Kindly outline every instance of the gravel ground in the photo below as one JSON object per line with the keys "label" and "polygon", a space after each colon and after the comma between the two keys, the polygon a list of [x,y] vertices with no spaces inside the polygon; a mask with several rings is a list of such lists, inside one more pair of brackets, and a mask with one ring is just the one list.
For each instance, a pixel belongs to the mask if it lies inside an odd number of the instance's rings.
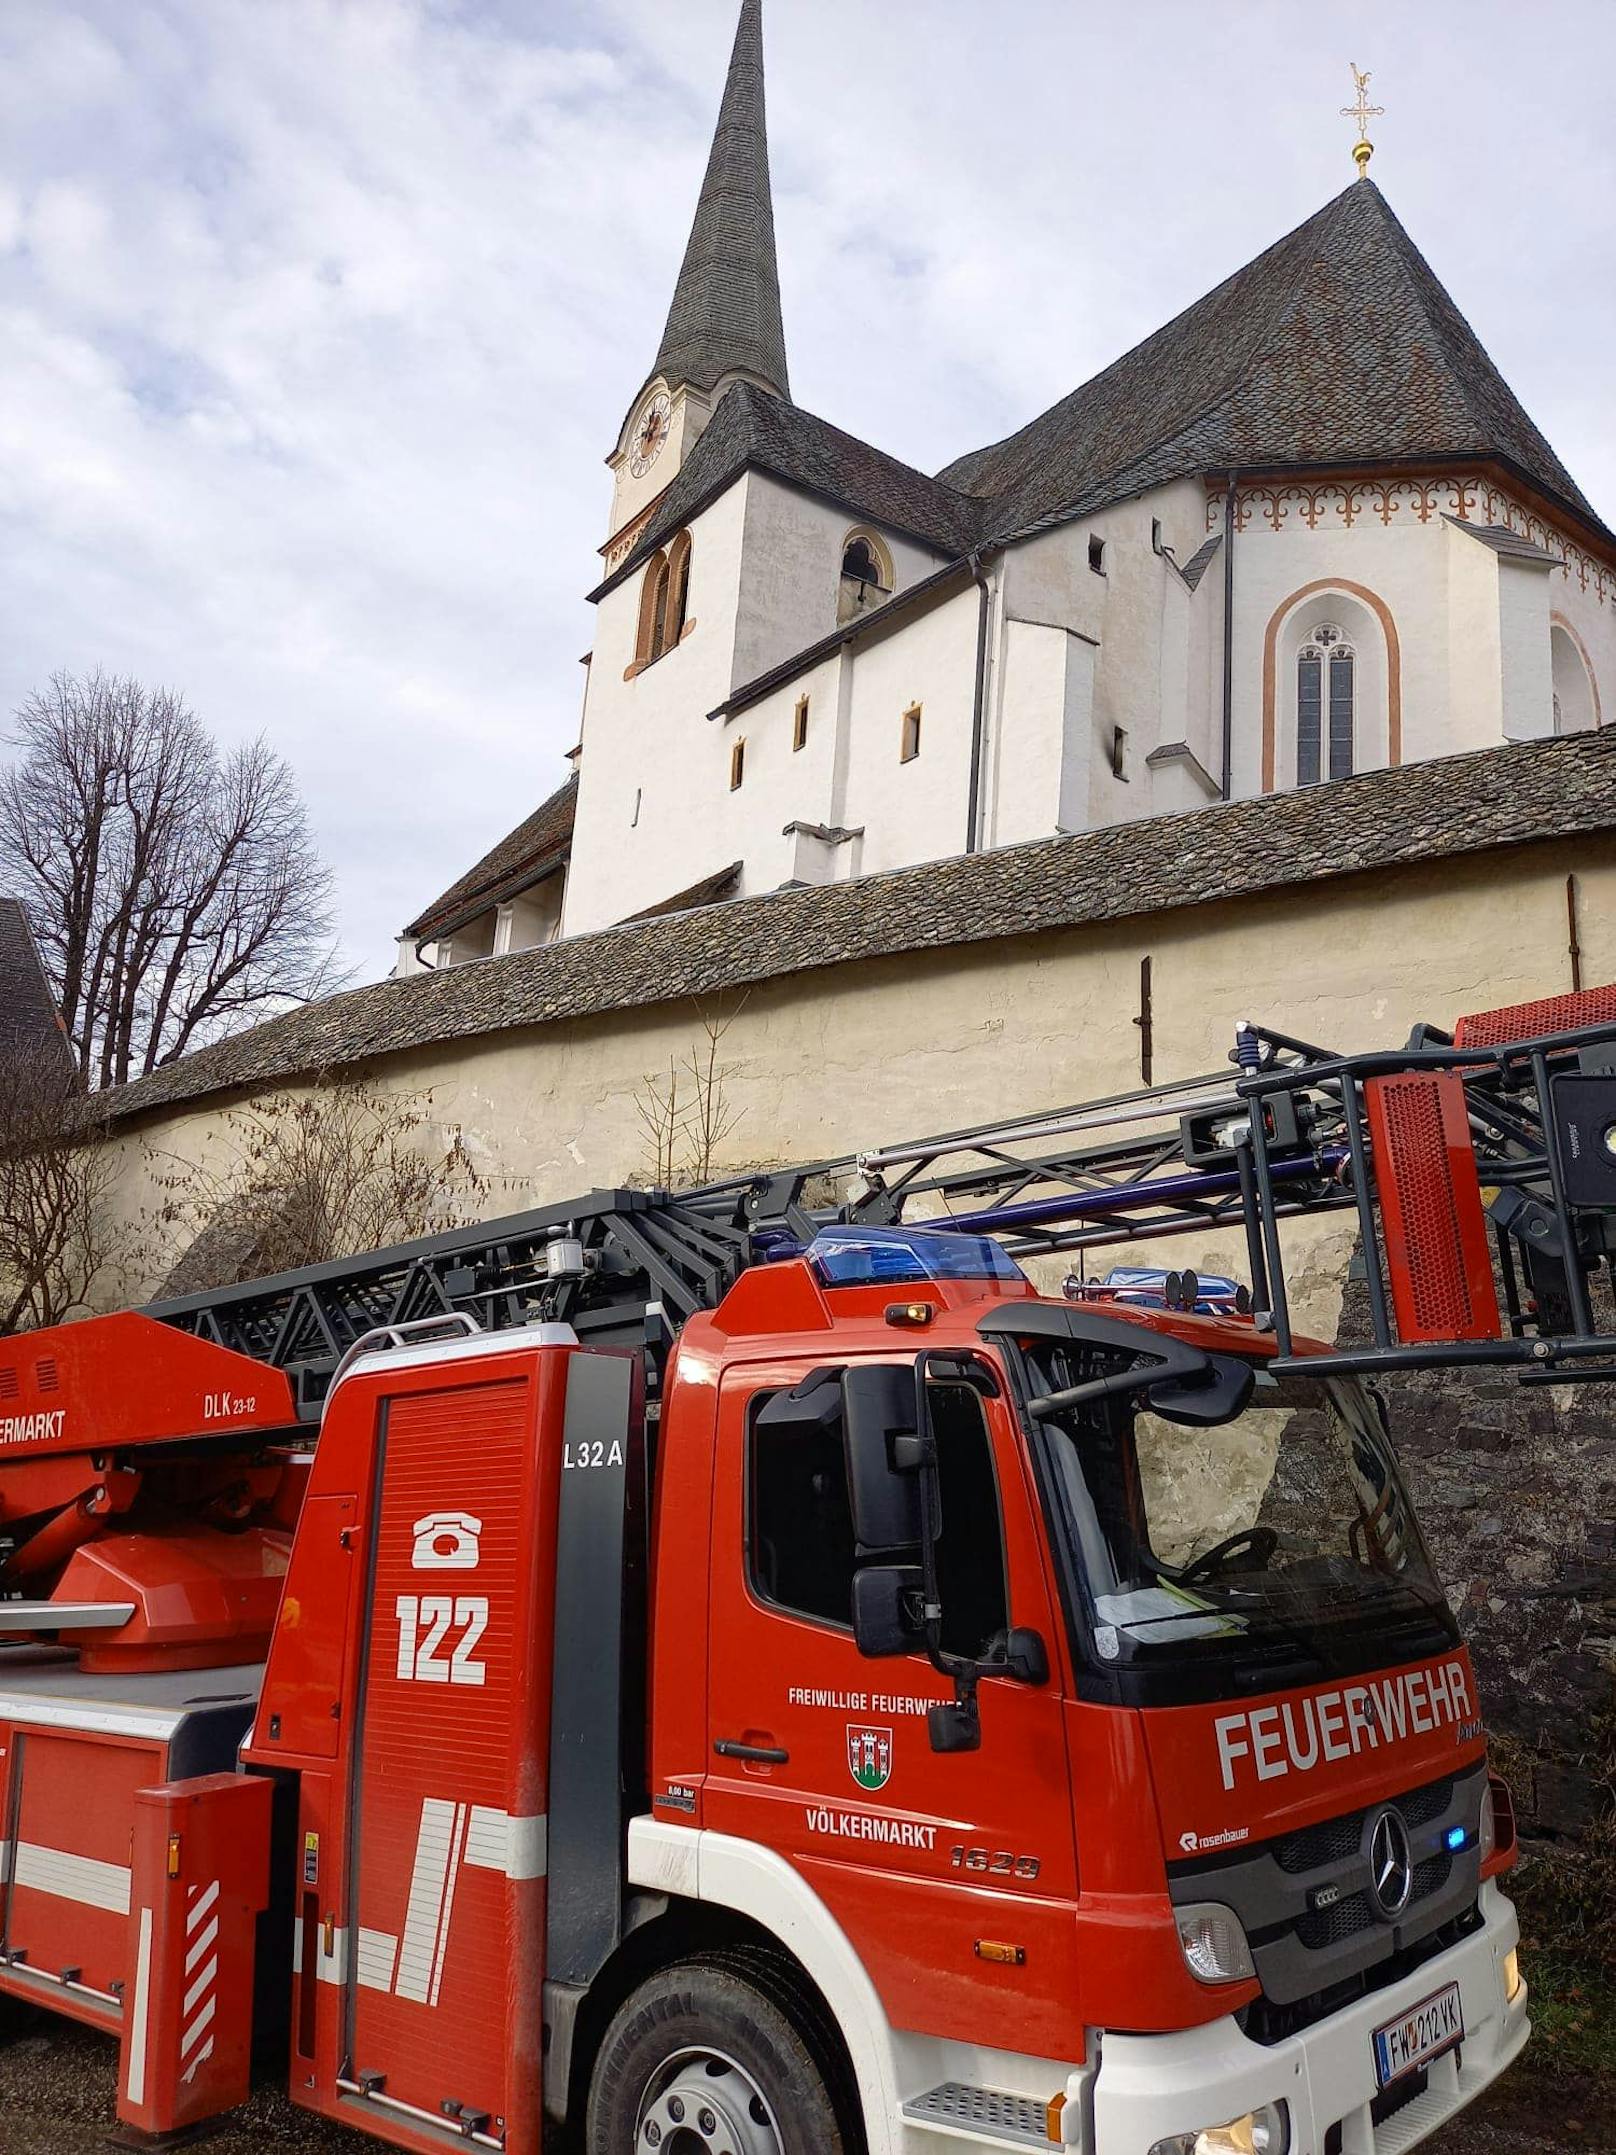
{"label": "gravel ground", "polygon": [[[0,2001],[0,2155],[102,2155],[114,2114],[116,2049],[108,2039]],[[1516,2075],[1426,2145],[1432,2155],[1568,2155],[1579,2149],[1591,2155],[1616,2155],[1616,2126],[1591,2091],[1574,2083],[1541,2089],[1518,2067]],[[355,2155],[381,2144],[298,2112],[279,2092],[260,2088],[250,2103],[204,2142],[209,2155]]]}

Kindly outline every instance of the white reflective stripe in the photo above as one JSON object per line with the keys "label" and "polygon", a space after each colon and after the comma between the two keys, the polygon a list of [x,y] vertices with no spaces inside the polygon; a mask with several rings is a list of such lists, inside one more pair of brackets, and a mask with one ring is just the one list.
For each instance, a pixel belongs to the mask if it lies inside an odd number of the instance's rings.
{"label": "white reflective stripe", "polygon": [[16,1845],[13,1883],[53,1896],[127,1917],[131,1899],[131,1869],[59,1850],[20,1841]]}
{"label": "white reflective stripe", "polygon": [[183,2035],[181,2049],[181,2063],[186,2062],[193,2049],[214,2019],[216,2010],[216,1999],[209,1998]]}
{"label": "white reflective stripe", "polygon": [[468,1866],[498,1871],[513,1880],[544,1878],[547,1873],[547,1817],[543,1814],[514,1818],[502,1810],[473,1806],[463,1859]]}
{"label": "white reflective stripe", "polygon": [[189,2084],[204,2063],[214,2055],[214,2043],[211,2036],[182,2075],[182,2084]]}
{"label": "white reflective stripe", "polygon": [[439,2000],[450,1930],[453,1906],[467,1829],[468,1807],[460,1806],[456,1814],[456,1840],[449,1867],[442,1915],[437,1938],[431,1986],[430,2003],[435,2009]]}
{"label": "white reflective stripe", "polygon": [[358,1933],[357,1952],[357,1981],[360,1986],[386,1993],[391,1990],[398,1949],[398,1938],[392,1934],[361,1928]]}
{"label": "white reflective stripe", "polygon": [[219,1897],[220,1889],[219,1881],[215,1880],[198,1896],[187,1911],[187,1931],[192,1933]]}
{"label": "white reflective stripe", "polygon": [[184,1971],[188,1977],[200,1961],[209,1951],[217,1938],[219,1930],[219,1921],[216,1916],[197,1937],[188,1952]]}
{"label": "white reflective stripe", "polygon": [[128,2040],[129,2067],[126,2091],[128,2102],[138,2106],[144,2103],[146,2079],[146,2048],[153,1923],[152,1910],[143,1906],[140,1911],[133,2005]]}
{"label": "white reflective stripe", "polygon": [[396,1995],[421,2004],[429,2002],[458,1807],[451,1801],[427,1798],[423,1802],[405,1925],[397,1970]]}
{"label": "white reflective stripe", "polygon": [[218,1961],[216,1956],[207,1963],[187,1994],[182,2005],[182,2017],[190,2015],[195,2009],[203,1996],[211,1987],[217,1977]]}

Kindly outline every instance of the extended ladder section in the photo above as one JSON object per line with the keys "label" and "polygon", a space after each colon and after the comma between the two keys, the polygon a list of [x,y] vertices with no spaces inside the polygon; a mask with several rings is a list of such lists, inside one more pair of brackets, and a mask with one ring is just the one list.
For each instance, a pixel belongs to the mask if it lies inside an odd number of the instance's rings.
{"label": "extended ladder section", "polygon": [[655,1343],[697,1310],[713,1307],[746,1268],[797,1252],[829,1225],[925,1226],[996,1238],[1018,1259],[1229,1232],[1244,1249],[1255,1323],[1293,1350],[1283,1223],[1329,1211],[1356,1212],[1372,1339],[1330,1358],[1338,1369],[1467,1362],[1523,1362],[1541,1382],[1616,1374],[1611,1258],[1616,1242],[1616,987],[1464,1018],[1451,1035],[1421,1026],[1404,1049],[1345,1057],[1267,1028],[1241,1026],[1228,1069],[1172,1084],[679,1193],[616,1190],[283,1276],[152,1306],[150,1315],[287,1372],[304,1416],[315,1417],[339,1357],[374,1329],[462,1311],[486,1330],[559,1319],[593,1344]]}

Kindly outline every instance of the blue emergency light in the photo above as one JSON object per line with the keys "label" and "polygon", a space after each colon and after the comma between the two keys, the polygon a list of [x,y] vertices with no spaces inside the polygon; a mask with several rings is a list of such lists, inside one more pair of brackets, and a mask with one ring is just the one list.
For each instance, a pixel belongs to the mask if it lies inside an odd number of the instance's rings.
{"label": "blue emergency light", "polygon": [[997,1242],[985,1236],[893,1226],[879,1227],[843,1226],[820,1231],[805,1254],[825,1288],[914,1285],[932,1281],[992,1279],[1025,1283],[1026,1275]]}

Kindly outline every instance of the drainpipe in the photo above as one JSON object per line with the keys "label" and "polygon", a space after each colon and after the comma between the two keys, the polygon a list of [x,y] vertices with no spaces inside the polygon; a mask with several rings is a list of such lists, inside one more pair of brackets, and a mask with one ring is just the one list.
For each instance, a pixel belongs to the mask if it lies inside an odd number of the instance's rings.
{"label": "drainpipe", "polygon": [[1236,474],[1232,469],[1228,475],[1224,512],[1224,601],[1222,679],[1222,741],[1221,798],[1226,801],[1232,798],[1233,708],[1234,549],[1236,522]]}
{"label": "drainpipe", "polygon": [[968,855],[980,850],[979,823],[985,719],[991,586],[978,553],[973,550],[967,557],[967,565],[980,594],[976,679],[973,712],[968,797],[968,824],[965,850]]}

